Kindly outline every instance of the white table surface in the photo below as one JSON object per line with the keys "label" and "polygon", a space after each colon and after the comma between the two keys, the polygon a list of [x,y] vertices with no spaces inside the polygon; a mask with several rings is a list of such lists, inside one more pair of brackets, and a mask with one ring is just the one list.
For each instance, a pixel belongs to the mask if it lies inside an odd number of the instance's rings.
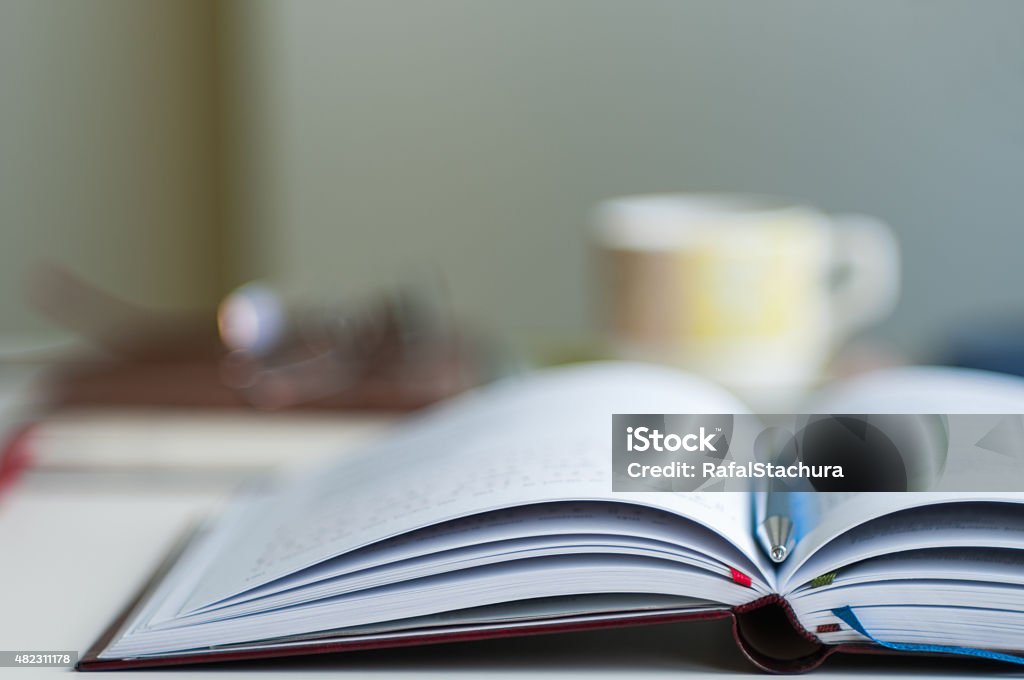
{"label": "white table surface", "polygon": [[[192,491],[140,484],[98,485],[85,488],[64,477],[56,480],[30,476],[0,498],[0,650],[85,650],[142,582],[190,520],[216,504],[223,491],[208,486]],[[739,656],[724,620],[566,635],[545,636],[401,650],[390,650],[194,669],[122,672],[123,677],[233,677],[256,672],[272,677],[421,678],[437,677],[544,678],[592,676],[628,678],[658,676],[677,678],[682,674],[764,677]],[[813,675],[821,678],[869,674],[880,677],[903,677],[920,674],[956,676],[1014,669],[964,662],[853,658],[838,659]],[[0,678],[44,678],[72,672],[61,668],[0,669]]]}

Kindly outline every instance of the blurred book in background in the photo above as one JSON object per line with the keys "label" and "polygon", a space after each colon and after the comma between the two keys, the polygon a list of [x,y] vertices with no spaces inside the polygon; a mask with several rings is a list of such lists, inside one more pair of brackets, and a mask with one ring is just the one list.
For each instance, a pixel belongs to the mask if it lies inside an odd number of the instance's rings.
{"label": "blurred book in background", "polygon": [[[177,315],[138,307],[101,291],[65,269],[41,269],[32,287],[35,304],[83,342],[38,356],[22,355],[33,368],[32,405],[9,417],[8,429],[21,428],[17,439],[19,460],[28,455],[33,469],[53,472],[160,473],[221,473],[229,477],[302,462],[368,438],[397,417],[459,393],[485,379],[482,347],[434,305],[406,289],[392,288],[371,299],[335,308],[297,311],[286,306],[271,289],[260,285],[243,286],[226,299],[219,309]],[[10,389],[24,404],[27,384]]]}
{"label": "blurred book in background", "polygon": [[254,412],[235,411],[91,408],[87,409],[60,409],[41,418],[24,434],[21,443],[30,452],[32,469],[63,473],[99,472],[105,474],[151,472],[220,474],[227,477],[267,471],[283,465],[304,464],[322,455],[343,450],[368,439],[394,421],[395,416],[387,414],[336,414],[309,412],[281,414],[270,417]]}

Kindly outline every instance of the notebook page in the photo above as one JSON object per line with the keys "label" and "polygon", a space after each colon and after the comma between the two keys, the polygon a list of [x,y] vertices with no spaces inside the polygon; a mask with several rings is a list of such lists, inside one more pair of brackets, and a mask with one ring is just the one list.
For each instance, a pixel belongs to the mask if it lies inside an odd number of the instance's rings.
{"label": "notebook page", "polygon": [[[977,549],[947,548],[904,553],[877,558],[843,568],[826,585],[801,589],[790,601],[802,625],[809,630],[838,622],[837,608],[852,607],[861,623],[873,634],[889,642],[951,645],[979,649],[1020,650],[1020,632],[1024,611],[1024,552],[1018,549]],[[848,626],[820,634],[825,642],[864,641],[857,631]]]}
{"label": "notebook page", "polygon": [[[1020,519],[1001,512],[969,513],[952,504],[978,502],[999,502],[1024,505],[1024,495],[1016,492],[959,493],[951,492],[922,492],[918,493],[878,493],[848,494],[819,519],[819,523],[799,544],[784,564],[780,576],[780,582],[794,588],[841,563],[847,563],[886,553],[923,547],[970,545],[982,547],[1012,547],[1021,544],[1024,528]],[[893,513],[921,508],[923,519],[916,520],[882,518]],[[857,528],[873,520],[879,520],[878,524],[863,528]]]}
{"label": "notebook page", "polygon": [[602,500],[631,501],[684,515],[718,532],[757,564],[765,563],[752,537],[749,497],[744,494],[611,493],[610,460],[610,414],[617,412],[741,413],[744,407],[732,395],[707,382],[665,369],[633,364],[610,363],[553,370],[476,391],[424,415],[360,452],[289,483],[279,494],[251,508],[245,530],[236,533],[186,602],[183,611],[190,611],[378,540],[465,515],[530,503],[567,500]]}
{"label": "notebook page", "polygon": [[[755,565],[737,563],[737,552],[717,535],[698,525],[680,523],[676,517],[648,508],[617,503],[571,502],[515,507],[445,522],[379,542],[336,559],[329,560],[220,602],[201,611],[217,610],[233,604],[257,600],[268,602],[266,598],[282,593],[292,598],[301,596],[303,587],[314,585],[321,589],[326,582],[364,570],[394,565],[402,571],[416,560],[450,560],[454,552],[473,551],[492,557],[501,553],[506,545],[524,542],[535,543],[544,540],[564,548],[589,542],[599,538],[607,542],[609,551],[639,541],[655,542],[676,554],[690,555],[710,570],[725,570],[727,565],[748,573],[757,571]],[[752,587],[767,587],[754,576]]]}
{"label": "notebook page", "polygon": [[1013,376],[961,368],[917,366],[880,370],[837,383],[823,390],[809,401],[809,413],[886,414],[997,413],[1024,413],[1024,379]]}
{"label": "notebook page", "polygon": [[[810,401],[809,412],[863,414],[1024,413],[1024,380],[1011,376],[976,370],[942,367],[904,367],[873,372],[827,387]],[[970,497],[976,500],[1004,500],[1012,502],[1024,500],[1024,493],[1011,491],[968,494],[944,491],[941,486],[935,492],[925,493],[883,494],[831,493],[818,495],[812,523],[816,526],[802,538],[780,572],[780,583],[788,581],[800,565],[825,544],[862,522],[904,509]],[[985,456],[985,466],[977,466],[975,454],[985,454],[980,451],[960,451],[948,458],[946,478],[968,484],[974,475],[991,474],[993,470],[1018,480],[1024,472],[1019,460],[994,454]]]}
{"label": "notebook page", "polygon": [[887,582],[917,581],[922,579],[992,584],[1002,584],[1019,587],[1024,585],[1024,551],[1016,549],[969,549],[945,547],[935,549],[883,556],[844,568],[832,579],[827,588],[803,588],[798,591],[798,597],[813,597],[832,588],[848,588]]}

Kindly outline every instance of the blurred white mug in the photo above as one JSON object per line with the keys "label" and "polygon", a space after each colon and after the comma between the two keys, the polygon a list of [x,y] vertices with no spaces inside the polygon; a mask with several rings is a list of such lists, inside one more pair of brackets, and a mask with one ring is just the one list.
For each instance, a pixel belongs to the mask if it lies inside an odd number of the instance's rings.
{"label": "blurred white mug", "polygon": [[596,214],[596,234],[609,284],[610,338],[619,356],[670,362],[715,379],[748,399],[755,408],[784,408],[817,381],[836,346],[855,331],[890,314],[898,298],[900,261],[898,243],[890,228],[869,216],[830,216],[812,208],[771,198],[743,195],[665,194],[624,197],[601,203]]}

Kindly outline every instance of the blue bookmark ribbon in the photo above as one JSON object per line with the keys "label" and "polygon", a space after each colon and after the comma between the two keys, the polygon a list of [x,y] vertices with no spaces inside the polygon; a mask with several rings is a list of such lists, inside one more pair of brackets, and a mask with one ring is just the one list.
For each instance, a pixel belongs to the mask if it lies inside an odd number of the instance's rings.
{"label": "blue bookmark ribbon", "polygon": [[899,651],[914,652],[943,653],[982,658],[1024,665],[1024,657],[981,649],[967,647],[925,644],[897,643],[879,640],[865,629],[851,607],[845,606],[831,610],[833,614],[854,630],[868,638],[873,642],[883,647]]}

